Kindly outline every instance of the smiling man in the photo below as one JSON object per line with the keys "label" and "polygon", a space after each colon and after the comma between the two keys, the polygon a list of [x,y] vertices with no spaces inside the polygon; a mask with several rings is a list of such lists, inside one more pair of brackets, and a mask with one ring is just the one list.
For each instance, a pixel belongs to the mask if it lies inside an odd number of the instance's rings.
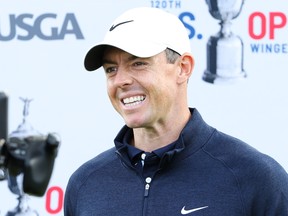
{"label": "smiling man", "polygon": [[187,96],[187,85],[193,70],[194,62],[190,48],[190,43],[186,29],[176,16],[155,8],[135,8],[124,13],[113,22],[103,41],[90,49],[85,58],[85,68],[91,72],[103,66],[107,80],[107,92],[113,107],[123,117],[125,124],[115,139],[115,147],[104,152],[81,166],[71,177],[67,186],[64,212],[65,216],[81,216],[102,215],[132,216],[141,215],[155,216],[178,215],[238,216],[288,215],[288,176],[284,169],[272,158],[259,152],[240,140],[220,132],[205,123],[196,109],[188,107]]}
{"label": "smiling man", "polygon": [[[187,89],[187,82],[193,67],[193,59],[190,53],[185,53],[181,56],[171,50],[163,51],[151,57],[142,58],[137,57],[117,48],[110,47],[105,50],[103,57],[103,67],[106,73],[107,77],[108,94],[113,106],[123,118],[127,126],[133,128],[133,146],[145,151],[149,152],[161,147],[165,146],[172,141],[176,140],[190,117],[190,112],[188,108],[186,95]],[[169,51],[174,56],[173,63],[168,62],[166,55]],[[177,114],[182,113],[182,115]]]}

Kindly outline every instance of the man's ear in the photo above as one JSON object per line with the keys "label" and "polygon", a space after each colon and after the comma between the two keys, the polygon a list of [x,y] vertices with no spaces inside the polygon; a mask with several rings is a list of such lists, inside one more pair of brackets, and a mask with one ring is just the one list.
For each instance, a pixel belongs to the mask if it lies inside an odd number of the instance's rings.
{"label": "man's ear", "polygon": [[178,83],[187,82],[192,74],[192,73],[194,66],[194,60],[193,56],[189,53],[185,53],[179,58],[181,58],[179,62],[179,66],[181,71],[180,72],[178,75]]}

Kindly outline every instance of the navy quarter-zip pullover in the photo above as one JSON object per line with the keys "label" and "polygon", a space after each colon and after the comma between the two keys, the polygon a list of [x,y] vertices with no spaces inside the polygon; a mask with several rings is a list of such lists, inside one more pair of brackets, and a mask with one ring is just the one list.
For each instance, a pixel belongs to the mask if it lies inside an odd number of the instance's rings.
{"label": "navy quarter-zip pullover", "polygon": [[65,195],[64,216],[109,216],[113,215],[122,216],[178,216],[182,215],[195,216],[199,215],[214,216],[288,216],[288,176],[286,171],[272,158],[258,151],[240,140],[225,134],[206,124],[196,109],[190,109],[193,115],[175,142],[175,148],[168,150],[160,159],[158,168],[147,177],[140,174],[132,163],[123,142],[124,136],[133,129],[124,126],[115,139],[115,147],[108,150],[82,165],[70,178]]}

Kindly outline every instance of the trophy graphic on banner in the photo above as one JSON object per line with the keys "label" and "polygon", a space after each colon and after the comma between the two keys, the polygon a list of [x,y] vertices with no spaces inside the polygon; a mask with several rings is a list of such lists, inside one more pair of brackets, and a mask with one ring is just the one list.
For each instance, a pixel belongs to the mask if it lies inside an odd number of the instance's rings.
{"label": "trophy graphic on banner", "polygon": [[220,20],[221,29],[215,36],[211,36],[207,44],[207,68],[203,74],[202,79],[207,82],[216,84],[221,83],[233,83],[237,81],[246,77],[246,73],[243,68],[243,43],[240,37],[234,34],[231,30],[231,20],[236,18],[240,14],[242,7],[244,3],[244,0],[206,0],[206,2],[209,7],[209,11],[212,16],[216,19]]}
{"label": "trophy graphic on banner", "polygon": [[[22,186],[24,173],[19,170],[16,171],[19,173],[15,173],[11,175],[8,174],[8,186],[11,192],[17,195],[18,195],[18,206],[14,209],[10,211],[5,215],[7,216],[38,216],[38,213],[34,210],[33,210],[29,207],[28,202],[29,197],[28,195],[24,193]],[[16,139],[20,140],[26,138],[24,137],[33,136],[38,136],[41,134],[40,133],[33,129],[33,128],[30,124],[27,119],[29,112],[29,106],[32,99],[23,98],[19,98],[24,102],[23,115],[23,119],[22,123],[18,126],[18,128],[9,135],[10,139],[11,140]],[[18,149],[18,150],[21,155],[20,150],[21,149]],[[22,149],[23,153],[24,155],[24,149],[23,151]]]}
{"label": "trophy graphic on banner", "polygon": [[39,214],[34,210],[29,207],[28,203],[29,195],[38,196],[43,196],[47,187],[53,170],[54,162],[58,152],[58,148],[60,143],[59,138],[50,133],[47,135],[43,135],[33,128],[27,119],[29,112],[29,105],[32,99],[20,98],[24,103],[23,116],[23,120],[16,130],[11,133],[7,139],[6,134],[8,110],[6,96],[0,92],[0,108],[1,112],[0,119],[0,172],[0,180],[7,180],[10,191],[18,196],[18,203],[17,207],[7,213],[6,216],[38,216]]}

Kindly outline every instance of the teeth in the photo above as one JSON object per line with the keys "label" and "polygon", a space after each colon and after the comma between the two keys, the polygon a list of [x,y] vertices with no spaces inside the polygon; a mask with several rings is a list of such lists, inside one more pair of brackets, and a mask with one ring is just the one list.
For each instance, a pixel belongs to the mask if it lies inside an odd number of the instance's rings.
{"label": "teeth", "polygon": [[134,96],[132,97],[131,97],[123,99],[124,104],[130,106],[136,105],[138,104],[146,98],[143,96]]}

